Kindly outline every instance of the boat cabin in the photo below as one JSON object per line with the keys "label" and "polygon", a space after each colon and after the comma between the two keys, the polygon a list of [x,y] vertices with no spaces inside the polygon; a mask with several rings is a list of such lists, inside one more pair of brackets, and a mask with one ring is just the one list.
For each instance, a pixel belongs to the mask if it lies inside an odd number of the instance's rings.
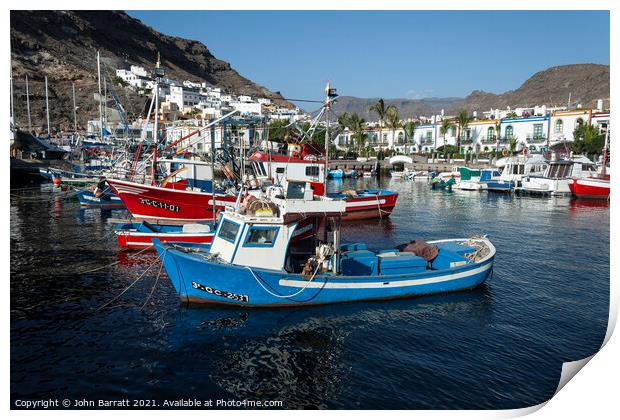
{"label": "boat cabin", "polygon": [[262,152],[254,152],[248,159],[251,163],[253,169],[257,179],[263,181],[270,180],[273,184],[284,186],[290,181],[308,182],[310,183],[315,195],[323,195],[325,190],[324,188],[325,178],[325,163],[310,155],[303,158],[288,155],[274,154],[270,154]]}
{"label": "boat cabin", "polygon": [[284,270],[290,242],[299,223],[306,218],[321,216],[330,216],[339,217],[344,213],[346,204],[342,201],[313,195],[309,183],[289,182],[285,197],[282,193],[281,188],[273,187],[266,192],[271,197],[253,199],[237,211],[229,207],[223,214],[216,231],[210,250],[211,254],[230,264],[243,265],[272,270]]}
{"label": "boat cabin", "polygon": [[208,162],[196,160],[175,158],[171,159],[167,159],[157,160],[163,173],[168,174],[161,182],[161,186],[174,189],[178,189],[211,193],[213,190],[213,175],[212,164]]}
{"label": "boat cabin", "polygon": [[578,160],[566,160],[552,161],[544,174],[544,178],[556,179],[560,179],[572,177],[588,177],[595,176],[597,172],[595,164],[586,158],[583,158]]}

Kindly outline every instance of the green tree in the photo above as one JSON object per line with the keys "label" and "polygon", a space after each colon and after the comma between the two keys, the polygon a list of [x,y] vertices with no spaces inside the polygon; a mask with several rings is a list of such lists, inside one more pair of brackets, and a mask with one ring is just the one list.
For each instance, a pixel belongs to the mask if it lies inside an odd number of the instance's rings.
{"label": "green tree", "polygon": [[509,139],[508,137],[508,143],[511,154],[513,155],[516,153],[516,149],[518,141],[518,138],[513,136],[512,135]]}
{"label": "green tree", "polygon": [[577,153],[584,154],[599,154],[603,148],[605,140],[603,135],[599,132],[598,128],[590,124],[581,124],[573,131],[573,136],[574,140],[572,146],[572,150]]}
{"label": "green tree", "polygon": [[288,132],[286,125],[288,125],[287,121],[283,120],[272,120],[269,124],[268,128],[269,132],[269,141],[271,141],[283,143],[285,141],[285,137]]}
{"label": "green tree", "polygon": [[393,145],[395,142],[395,133],[397,129],[401,128],[402,125],[399,117],[398,110],[395,106],[389,106],[386,112],[386,125],[392,132],[392,137]]}
{"label": "green tree", "polygon": [[440,133],[444,140],[444,144],[445,142],[445,137],[448,132],[449,131],[455,127],[454,123],[447,119],[443,119],[442,122],[440,129]]}
{"label": "green tree", "polygon": [[469,113],[465,110],[461,110],[458,115],[457,118],[458,134],[457,139],[458,143],[457,146],[459,150],[461,146],[462,134],[467,128],[472,119],[469,115]]}
{"label": "green tree", "polygon": [[413,144],[413,142],[416,126],[415,122],[411,121],[407,121],[403,126],[405,138],[405,154],[407,154],[407,145],[410,139]]}
{"label": "green tree", "polygon": [[384,123],[387,116],[387,110],[391,107],[386,105],[382,97],[374,104],[369,107],[369,111],[376,113],[379,118],[379,139],[380,149],[382,149],[383,142],[382,129]]}

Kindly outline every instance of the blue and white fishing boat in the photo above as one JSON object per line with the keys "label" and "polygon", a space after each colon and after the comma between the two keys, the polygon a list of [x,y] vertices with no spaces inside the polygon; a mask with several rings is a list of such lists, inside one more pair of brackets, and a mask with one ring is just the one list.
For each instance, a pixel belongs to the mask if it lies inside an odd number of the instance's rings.
{"label": "blue and white fishing boat", "polygon": [[[486,237],[479,237],[443,240],[426,243],[417,241],[424,252],[406,252],[413,243],[392,249],[372,251],[364,244],[340,245],[340,217],[345,211],[344,202],[323,198],[288,199],[272,197],[264,199],[261,214],[229,208],[223,213],[211,244],[165,243],[154,240],[154,245],[175,289],[183,302],[255,306],[295,306],[369,300],[401,298],[471,289],[483,283],[492,271],[496,249]],[[334,225],[333,242],[314,243],[309,252],[298,252],[290,247],[292,235],[301,216],[326,216]],[[270,214],[265,213],[265,209],[270,209]]]}
{"label": "blue and white fishing boat", "polygon": [[123,208],[125,207],[121,199],[117,195],[113,193],[108,189],[108,191],[104,192],[98,197],[93,191],[89,190],[82,190],[77,192],[76,194],[81,206],[87,207],[110,208]]}

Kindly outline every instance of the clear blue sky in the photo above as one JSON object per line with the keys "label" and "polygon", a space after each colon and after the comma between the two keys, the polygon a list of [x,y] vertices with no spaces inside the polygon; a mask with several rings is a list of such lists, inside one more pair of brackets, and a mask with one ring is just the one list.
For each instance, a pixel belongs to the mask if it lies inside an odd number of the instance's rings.
{"label": "clear blue sky", "polygon": [[340,95],[364,97],[406,98],[465,96],[475,89],[498,93],[517,88],[532,74],[551,66],[580,63],[610,64],[609,12],[603,11],[286,11],[128,11],[132,15],[160,32],[202,41],[216,57],[230,63],[240,74],[289,98],[321,99],[326,81],[330,79]]}

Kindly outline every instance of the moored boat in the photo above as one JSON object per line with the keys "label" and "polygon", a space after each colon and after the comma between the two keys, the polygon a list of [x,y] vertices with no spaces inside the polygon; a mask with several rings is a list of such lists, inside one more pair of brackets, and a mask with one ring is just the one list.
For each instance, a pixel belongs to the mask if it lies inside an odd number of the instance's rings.
{"label": "moored boat", "polygon": [[123,248],[140,249],[153,247],[152,239],[157,239],[163,242],[167,242],[171,241],[175,242],[198,243],[211,243],[214,235],[213,224],[200,224],[196,223],[181,225],[155,225],[144,221],[140,223],[128,223],[118,224],[115,230],[119,246]]}
{"label": "moored boat", "polygon": [[121,208],[125,207],[125,206],[121,199],[116,195],[109,191],[103,193],[97,196],[93,191],[89,190],[81,190],[76,194],[81,206],[88,207],[111,208]]}
{"label": "moored boat", "polygon": [[610,194],[610,176],[597,178],[593,177],[587,178],[572,178],[568,180],[568,185],[573,195],[579,198],[608,199]]}
{"label": "moored boat", "polygon": [[[219,222],[212,244],[163,243],[155,239],[154,245],[177,293],[183,302],[251,306],[294,306],[324,304],[366,300],[393,299],[471,289],[485,281],[492,271],[496,249],[486,237],[452,239],[429,242],[417,241],[387,250],[372,251],[364,244],[340,245],[339,219],[345,211],[344,203],[315,197],[312,201],[269,198],[277,209],[270,215],[260,215],[227,209]],[[331,220],[334,228],[334,241],[320,243],[308,253],[291,253],[289,245],[301,210],[306,215],[323,215]]]}

